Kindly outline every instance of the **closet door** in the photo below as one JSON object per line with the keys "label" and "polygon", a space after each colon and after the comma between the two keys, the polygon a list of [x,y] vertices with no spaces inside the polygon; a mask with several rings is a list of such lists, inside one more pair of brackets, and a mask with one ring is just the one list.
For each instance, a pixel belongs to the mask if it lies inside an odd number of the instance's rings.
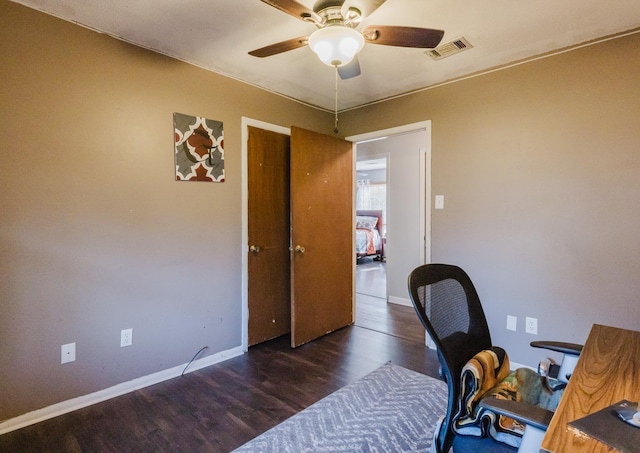
{"label": "closet door", "polygon": [[352,143],[333,137],[298,128],[291,127],[291,162],[290,173],[292,241],[291,266],[291,303],[292,327],[291,344],[295,347],[345,326],[353,323],[353,269],[354,265],[353,190],[354,161]]}
{"label": "closet door", "polygon": [[249,242],[248,261],[248,342],[249,346],[286,334],[291,331],[290,310],[290,208],[289,177],[289,136],[249,126],[247,163],[248,167],[248,238]]}

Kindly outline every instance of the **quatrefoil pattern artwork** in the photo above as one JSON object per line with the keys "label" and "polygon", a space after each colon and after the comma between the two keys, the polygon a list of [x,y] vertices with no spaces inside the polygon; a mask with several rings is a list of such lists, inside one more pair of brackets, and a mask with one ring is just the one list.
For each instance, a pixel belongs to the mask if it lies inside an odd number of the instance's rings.
{"label": "quatrefoil pattern artwork", "polygon": [[223,122],[212,120],[201,117],[187,115],[179,113],[174,113],[175,166],[176,170],[176,181],[198,181],[223,182],[225,178],[224,163],[224,145]]}

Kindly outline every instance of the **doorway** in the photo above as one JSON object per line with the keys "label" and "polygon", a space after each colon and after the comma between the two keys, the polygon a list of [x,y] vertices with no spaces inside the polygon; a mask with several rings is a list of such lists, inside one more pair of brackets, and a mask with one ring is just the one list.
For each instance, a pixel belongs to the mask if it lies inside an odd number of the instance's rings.
{"label": "doorway", "polygon": [[[385,314],[388,296],[387,291],[385,243],[386,239],[387,199],[387,153],[381,154],[368,153],[363,144],[356,149],[356,265],[355,273],[356,279],[356,325],[379,331],[390,330],[385,328],[388,324]],[[368,214],[377,217],[376,225],[369,230],[359,226],[368,226],[368,222],[361,222],[357,219],[366,218]],[[365,242],[375,245],[366,247]]]}
{"label": "doorway", "polygon": [[[395,128],[350,137],[346,139],[356,142],[358,160],[387,158],[387,195],[385,234],[385,254],[384,273],[373,269],[369,263],[365,263],[365,267],[356,267],[356,324],[398,336],[408,335],[413,339],[420,338],[424,343],[424,330],[415,314],[409,298],[406,283],[407,277],[413,268],[430,261],[430,216],[431,212],[430,193],[430,121],[425,121]],[[386,293],[382,299],[379,289],[386,282]],[[371,282],[377,275],[383,282]],[[361,285],[365,283],[373,286],[367,289]],[[372,299],[371,294],[378,295],[378,299]],[[364,177],[362,170],[357,177]]]}

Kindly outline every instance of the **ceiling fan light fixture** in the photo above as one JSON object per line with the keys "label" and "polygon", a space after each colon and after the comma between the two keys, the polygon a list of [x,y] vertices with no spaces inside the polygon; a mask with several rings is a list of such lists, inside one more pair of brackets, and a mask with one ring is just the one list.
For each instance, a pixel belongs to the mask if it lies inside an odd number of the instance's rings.
{"label": "ceiling fan light fixture", "polygon": [[361,33],[352,28],[341,25],[330,25],[317,30],[309,36],[308,45],[317,55],[321,61],[327,65],[335,67],[343,66],[352,61],[355,56],[364,47],[364,38]]}

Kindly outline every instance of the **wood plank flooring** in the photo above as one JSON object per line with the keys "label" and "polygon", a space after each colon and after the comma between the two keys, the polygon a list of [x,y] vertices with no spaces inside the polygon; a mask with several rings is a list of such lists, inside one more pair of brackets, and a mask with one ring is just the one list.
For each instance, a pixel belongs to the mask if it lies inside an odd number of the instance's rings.
{"label": "wood plank flooring", "polygon": [[386,272],[386,264],[366,258],[356,266],[356,314],[355,325],[424,344],[425,340],[425,331],[413,307],[409,307],[391,303],[387,303]]}
{"label": "wood plank flooring", "polygon": [[0,436],[0,452],[227,452],[232,450],[338,389],[355,381],[389,361],[404,367],[437,377],[438,365],[436,354],[422,344],[356,326],[349,326],[296,349],[290,349],[288,335],[253,347],[244,355],[204,369]]}
{"label": "wood plank flooring", "polygon": [[356,313],[356,319],[355,324],[358,326],[384,333],[411,341],[424,344],[425,340],[425,331],[418,318],[413,308],[400,305],[387,303],[386,300],[364,295],[357,294]]}

